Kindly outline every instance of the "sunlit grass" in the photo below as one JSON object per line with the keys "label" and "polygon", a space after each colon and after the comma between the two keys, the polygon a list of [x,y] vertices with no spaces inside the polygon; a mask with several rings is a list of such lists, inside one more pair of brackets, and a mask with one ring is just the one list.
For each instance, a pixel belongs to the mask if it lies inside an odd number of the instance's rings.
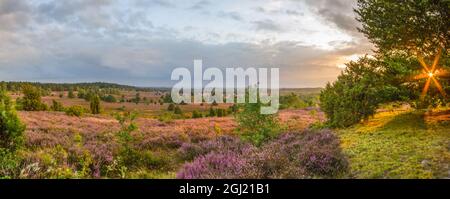
{"label": "sunlit grass", "polygon": [[[351,177],[362,178],[450,178],[450,172],[449,166],[450,162],[450,124],[448,120],[441,118],[450,117],[447,113],[432,115],[427,115],[422,111],[412,111],[398,111],[378,113],[375,117],[364,124],[360,124],[352,128],[338,131],[341,138],[343,150],[348,155],[351,165]],[[441,119],[436,120],[437,116]]]}

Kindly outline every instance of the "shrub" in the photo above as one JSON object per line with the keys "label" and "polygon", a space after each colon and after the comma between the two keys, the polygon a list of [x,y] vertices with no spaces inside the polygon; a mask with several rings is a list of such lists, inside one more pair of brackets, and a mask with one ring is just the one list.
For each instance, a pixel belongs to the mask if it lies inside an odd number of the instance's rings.
{"label": "shrub", "polygon": [[14,151],[18,148],[22,147],[24,140],[23,134],[25,127],[20,121],[15,111],[14,107],[10,98],[7,94],[5,90],[0,90],[0,148],[8,149]]}
{"label": "shrub", "polygon": [[64,108],[61,102],[55,101],[57,100],[52,100],[52,104],[50,108],[52,111],[64,111]]}
{"label": "shrub", "polygon": [[198,118],[202,118],[203,116],[201,113],[196,110],[194,110],[192,114],[192,118],[195,118],[193,119]]}
{"label": "shrub", "polygon": [[69,107],[65,111],[66,115],[71,116],[75,116],[79,117],[82,116],[82,115],[85,111],[83,107],[77,105]]}
{"label": "shrub", "polygon": [[251,142],[257,146],[261,145],[264,142],[277,135],[280,131],[280,127],[277,115],[274,114],[270,115],[260,113],[261,103],[246,103],[244,106],[242,111],[236,114],[236,120],[238,124],[236,129],[238,133],[243,139]]}
{"label": "shrub", "polygon": [[22,91],[24,95],[22,99],[19,100],[19,101],[21,105],[21,109],[27,111],[40,111],[47,110],[47,108],[46,104],[42,103],[41,98],[41,93],[40,89],[31,85],[26,84],[22,87]]}
{"label": "shrub", "polygon": [[175,105],[173,104],[169,104],[168,108],[166,109],[169,111],[174,111]]}
{"label": "shrub", "polygon": [[0,148],[0,179],[6,179],[15,178],[19,175],[20,169],[19,170],[20,162],[20,157],[15,153],[3,148]]}
{"label": "shrub", "polygon": [[236,153],[230,152],[217,153],[213,152],[206,155],[198,157],[191,163],[185,164],[181,170],[177,175],[177,179],[233,179],[240,178],[247,167],[247,160]]}
{"label": "shrub", "polygon": [[174,111],[174,113],[179,115],[183,114],[183,113],[180,107],[179,106],[175,106]]}
{"label": "shrub", "polygon": [[90,110],[92,114],[99,114],[100,112],[100,97],[97,95],[93,96],[90,100]]}
{"label": "shrub", "polygon": [[336,178],[344,176],[348,169],[348,165],[347,160],[339,147],[339,140],[330,130],[323,130],[321,131],[307,131],[299,133],[284,133],[277,138],[271,141],[266,143],[259,148],[255,148],[230,137],[223,137],[216,140],[208,141],[197,144],[188,143],[183,145],[179,151],[184,160],[195,159],[190,163],[186,163],[177,175],[178,178],[259,178],[267,179],[280,178],[280,179],[291,178]]}
{"label": "shrub", "polygon": [[180,155],[183,160],[192,160],[197,157],[201,155],[205,155],[211,152],[233,151],[240,154],[252,151],[254,148],[250,144],[242,142],[239,138],[228,136],[221,136],[211,140],[207,140],[197,143],[183,143],[178,151]]}
{"label": "shrub", "polygon": [[252,161],[255,166],[256,172],[258,178],[332,178],[339,177],[347,171],[348,167],[347,159],[343,155],[339,146],[339,139],[329,130],[316,131],[307,131],[300,133],[287,133],[283,134],[277,139],[263,146],[261,150]]}

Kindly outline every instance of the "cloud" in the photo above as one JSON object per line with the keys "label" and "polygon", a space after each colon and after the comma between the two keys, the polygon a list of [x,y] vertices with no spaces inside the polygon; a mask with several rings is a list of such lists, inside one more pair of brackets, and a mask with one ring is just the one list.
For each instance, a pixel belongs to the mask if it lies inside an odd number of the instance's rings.
{"label": "cloud", "polygon": [[[328,81],[334,80],[341,70],[336,67],[336,60],[356,54],[363,54],[371,47],[352,31],[353,22],[345,3],[324,0],[308,1],[308,5],[315,15],[311,16],[307,10],[284,4],[269,5],[270,10],[262,7],[254,12],[247,12],[259,5],[253,1],[225,2],[213,4],[208,1],[199,1],[192,3],[155,0],[134,0],[133,3],[116,0],[74,0],[70,1],[50,0],[46,1],[0,0],[0,75],[1,80],[54,81],[104,81],[146,86],[169,86],[173,84],[170,80],[170,73],[174,67],[191,67],[194,59],[202,58],[206,67],[280,67],[281,77],[281,85],[286,87],[309,86],[322,86]],[[308,23],[296,23],[304,18],[308,18]],[[334,47],[326,49],[319,47],[324,45]],[[325,21],[327,26],[322,25],[320,20]],[[352,38],[346,39],[346,34],[350,34]],[[236,7],[234,3],[240,3],[240,7]],[[207,11],[216,15],[206,15]],[[347,33],[341,35],[340,30]],[[276,1],[269,3],[280,3]]]}
{"label": "cloud", "polygon": [[237,12],[227,12],[221,11],[218,13],[218,17],[228,18],[232,19],[236,21],[241,21],[243,20],[239,13]]}
{"label": "cloud", "polygon": [[282,27],[280,26],[275,22],[269,19],[265,19],[267,20],[254,21],[253,23],[255,24],[256,28],[256,30],[265,31],[272,31],[276,32],[278,31],[282,31]]}
{"label": "cloud", "polygon": [[189,9],[196,10],[201,10],[210,5],[211,3],[207,0],[202,0],[200,1],[199,1],[193,5],[189,7],[191,8]]}

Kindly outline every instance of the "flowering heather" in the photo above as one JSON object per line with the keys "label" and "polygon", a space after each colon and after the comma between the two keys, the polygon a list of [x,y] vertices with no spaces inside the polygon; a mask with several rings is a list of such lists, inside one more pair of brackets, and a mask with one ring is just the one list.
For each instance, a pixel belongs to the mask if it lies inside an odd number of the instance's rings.
{"label": "flowering heather", "polygon": [[177,174],[177,178],[182,179],[234,179],[242,177],[243,172],[248,166],[247,160],[236,153],[231,152],[219,153],[213,152],[206,155],[197,157],[192,163],[185,164],[181,171]]}
{"label": "flowering heather", "polygon": [[232,151],[239,154],[244,154],[252,151],[255,148],[250,144],[242,142],[239,138],[230,136],[221,136],[211,140],[209,140],[198,143],[183,143],[183,144],[178,151],[183,159],[187,160],[191,160],[200,155],[205,155],[211,152],[215,152]]}
{"label": "flowering heather", "polygon": [[[324,130],[316,132],[307,130],[299,133],[285,133],[257,149],[244,147],[228,147],[231,146],[238,146],[239,142],[233,143],[232,138],[225,138],[198,144],[185,144],[180,148],[180,152],[186,159],[196,157],[192,163],[187,163],[178,174],[178,178],[326,178],[339,177],[347,171],[348,164],[345,157],[340,150],[338,138],[329,130]],[[222,165],[216,165],[216,158],[220,157],[226,158],[221,163]],[[239,164],[232,166],[227,162],[238,161]],[[238,168],[240,172],[235,172]]]}

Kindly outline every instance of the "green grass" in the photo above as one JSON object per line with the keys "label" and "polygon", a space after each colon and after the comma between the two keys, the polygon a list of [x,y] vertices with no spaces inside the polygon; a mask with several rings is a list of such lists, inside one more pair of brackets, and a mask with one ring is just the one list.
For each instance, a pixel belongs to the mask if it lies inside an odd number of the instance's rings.
{"label": "green grass", "polygon": [[350,163],[350,177],[359,178],[450,178],[450,125],[448,120],[437,120],[437,117],[431,116],[426,116],[423,111],[410,111],[386,112],[377,114],[374,118],[363,124],[357,125],[351,128],[338,131],[344,152],[349,157]]}

